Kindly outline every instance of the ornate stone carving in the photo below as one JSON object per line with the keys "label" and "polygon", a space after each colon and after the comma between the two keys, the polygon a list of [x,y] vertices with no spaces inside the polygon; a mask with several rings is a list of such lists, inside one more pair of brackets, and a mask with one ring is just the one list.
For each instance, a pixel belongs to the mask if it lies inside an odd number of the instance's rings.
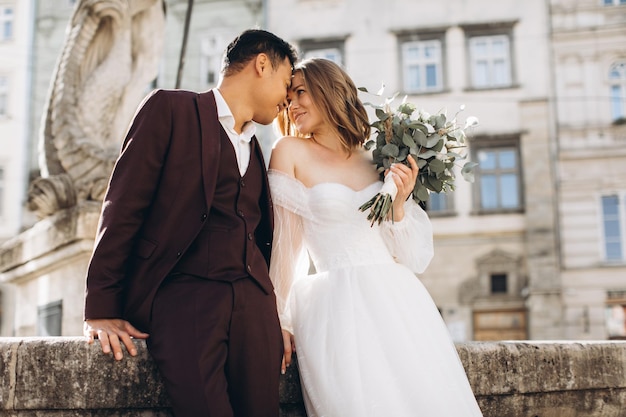
{"label": "ornate stone carving", "polygon": [[163,35],[165,23],[165,10],[163,0],[82,0],[77,3],[67,29],[66,40],[53,76],[43,117],[40,138],[39,161],[41,177],[31,183],[28,198],[28,207],[40,217],[45,217],[59,210],[73,206],[82,200],[102,200],[122,140],[137,105],[146,94],[150,82],[156,78],[159,61],[163,47]]}

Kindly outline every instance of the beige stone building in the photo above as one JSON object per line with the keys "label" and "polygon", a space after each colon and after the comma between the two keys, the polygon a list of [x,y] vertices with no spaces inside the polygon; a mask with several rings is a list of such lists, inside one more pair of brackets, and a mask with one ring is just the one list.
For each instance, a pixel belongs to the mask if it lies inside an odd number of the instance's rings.
{"label": "beige stone building", "polygon": [[[359,85],[375,92],[384,82],[386,96],[398,92],[430,113],[446,108],[451,116],[462,104],[466,107],[459,117],[477,116],[481,124],[470,133],[468,157],[480,163],[474,184],[458,179],[455,193],[433,197],[428,207],[435,229],[436,257],[421,278],[435,300],[455,340],[520,339],[567,339],[620,337],[624,325],[622,304],[626,304],[624,268],[626,226],[625,155],[619,146],[626,138],[622,123],[626,107],[625,52],[626,5],[617,0],[574,0],[526,1],[452,0],[439,4],[422,0],[380,2],[373,0],[195,0],[180,87],[200,91],[216,84],[221,54],[228,41],[241,30],[253,26],[265,27],[297,45],[303,56],[323,56],[341,63]],[[65,267],[73,276],[64,278],[33,274],[20,278],[14,271],[37,267],[37,260],[0,272],[0,281],[15,284],[26,293],[17,309],[18,320],[4,318],[3,333],[9,326],[16,335],[35,335],[45,317],[61,334],[80,334],[83,274],[89,252],[89,228],[96,227],[90,214],[85,216],[74,264]],[[69,0],[34,2],[33,80],[29,119],[33,127],[31,146],[35,141],[51,73],[59,53],[73,2]],[[151,87],[175,88],[187,0],[168,0],[165,49],[159,77]],[[269,159],[274,132],[267,127],[258,131]],[[37,171],[35,147],[31,151],[29,169]],[[375,102],[381,98],[364,93],[363,100]]]}
{"label": "beige stone building", "polygon": [[[32,57],[30,53],[32,38],[32,5],[30,1],[4,0],[0,2],[0,244],[19,233],[22,226],[24,213],[22,209],[28,180],[27,159],[29,154],[31,126],[26,116],[31,90],[31,79],[32,73],[30,64]],[[5,322],[12,323],[15,306],[12,287],[0,282],[0,290],[3,295],[0,301],[0,311]],[[0,326],[0,335],[11,335],[11,325]]]}
{"label": "beige stone building", "polygon": [[558,179],[556,191],[559,203],[562,289],[563,299],[563,337],[581,339],[625,338],[626,334],[624,315],[626,307],[626,154],[626,24],[626,3],[622,0],[552,0],[551,5],[554,90],[554,108],[557,113],[557,142],[555,148],[558,165]]}

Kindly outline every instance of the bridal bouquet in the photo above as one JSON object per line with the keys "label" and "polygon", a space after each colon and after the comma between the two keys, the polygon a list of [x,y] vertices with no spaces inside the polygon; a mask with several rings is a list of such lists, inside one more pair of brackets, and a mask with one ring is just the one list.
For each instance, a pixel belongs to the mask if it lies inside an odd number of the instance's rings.
{"label": "bridal bouquet", "polygon": [[[371,124],[377,134],[375,139],[367,141],[364,146],[369,150],[374,146],[373,159],[381,176],[394,163],[403,163],[408,165],[407,156],[411,155],[417,163],[419,171],[412,197],[418,203],[423,203],[429,200],[429,192],[439,193],[454,190],[454,167],[457,160],[464,160],[467,156],[456,151],[465,147],[465,130],[478,124],[478,119],[472,116],[468,117],[463,127],[458,127],[456,118],[459,112],[465,109],[463,105],[452,119],[448,119],[445,110],[435,114],[430,114],[422,110],[417,110],[415,105],[404,100],[395,110],[390,107],[395,96],[386,100],[383,105],[366,104],[374,107],[378,119]],[[360,211],[370,210],[368,217],[372,225],[376,222],[380,224],[388,215],[397,192],[395,184],[389,173],[384,179],[384,184],[381,191],[360,207]],[[473,162],[466,162],[461,169],[462,176],[468,181],[473,182],[473,170],[477,163]]]}

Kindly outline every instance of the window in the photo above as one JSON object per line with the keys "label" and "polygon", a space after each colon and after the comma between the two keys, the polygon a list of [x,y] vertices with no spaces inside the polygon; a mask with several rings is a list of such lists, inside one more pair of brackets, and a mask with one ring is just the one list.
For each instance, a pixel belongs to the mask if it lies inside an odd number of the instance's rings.
{"label": "window", "polygon": [[510,54],[510,44],[508,35],[493,35],[491,36],[474,36],[469,39],[469,46],[471,77],[472,88],[486,88],[510,86],[512,84]]}
{"label": "window", "polygon": [[337,48],[326,48],[324,49],[315,49],[306,51],[304,55],[304,59],[311,58],[324,58],[332,61],[339,65],[342,65],[342,56],[341,51]]}
{"label": "window", "polygon": [[610,95],[612,120],[615,121],[626,118],[626,62],[620,62],[612,65],[609,72]]}
{"label": "window", "polygon": [[13,12],[13,8],[10,6],[4,6],[0,5],[0,41],[7,41],[13,39],[13,23],[14,19]]}
{"label": "window", "polygon": [[521,176],[519,158],[519,150],[517,144],[485,147],[476,146],[474,151],[476,155],[475,159],[479,164],[476,168],[476,190],[479,209],[485,211],[516,211],[522,209],[522,197]]}
{"label": "window", "polygon": [[430,215],[439,215],[450,214],[454,212],[454,191],[449,191],[445,193],[437,193],[431,192],[429,195],[429,199],[426,205],[426,209]]}
{"label": "window", "polygon": [[304,59],[313,58],[324,58],[332,61],[341,66],[344,66],[344,39],[331,39],[329,40],[302,40],[300,43],[301,54]]}
{"label": "window", "polygon": [[604,257],[606,261],[620,261],[624,259],[624,253],[622,239],[622,231],[624,207],[620,207],[620,198],[616,195],[607,195],[601,197],[603,233],[604,243]]}
{"label": "window", "polygon": [[430,40],[418,41],[407,41],[402,43],[401,52],[404,91],[407,93],[420,93],[438,91],[443,90],[442,49],[442,42],[439,38]]}
{"label": "window", "polygon": [[56,301],[40,307],[38,309],[38,336],[62,336],[62,301]]}
{"label": "window", "polygon": [[626,0],[603,0],[603,4],[607,6],[613,5],[626,4]]}
{"label": "window", "polygon": [[227,44],[226,37],[219,34],[212,34],[204,37],[201,41],[200,74],[200,84],[202,89],[207,89],[215,87],[219,80],[222,62],[223,51]]}
{"label": "window", "polygon": [[0,118],[7,116],[8,112],[8,77],[4,76],[0,76]]}
{"label": "window", "polygon": [[490,275],[490,280],[491,294],[505,294],[508,292],[507,281],[507,273],[495,273]]}

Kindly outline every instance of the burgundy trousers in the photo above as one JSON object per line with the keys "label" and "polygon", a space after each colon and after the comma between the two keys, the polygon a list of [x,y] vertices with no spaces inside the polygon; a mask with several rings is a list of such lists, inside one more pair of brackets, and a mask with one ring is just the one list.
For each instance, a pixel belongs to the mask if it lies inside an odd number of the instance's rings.
{"label": "burgundy trousers", "polygon": [[162,377],[176,417],[279,417],[279,381],[283,347],[274,294],[266,294],[252,279],[246,278],[231,282],[208,280],[188,275],[180,274],[169,277],[158,291],[154,300],[148,349],[155,361]]}

